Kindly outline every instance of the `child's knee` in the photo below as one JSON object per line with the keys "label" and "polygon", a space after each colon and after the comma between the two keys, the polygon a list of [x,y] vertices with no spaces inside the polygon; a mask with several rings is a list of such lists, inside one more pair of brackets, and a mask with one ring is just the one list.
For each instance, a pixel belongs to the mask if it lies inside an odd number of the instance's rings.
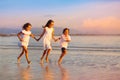
{"label": "child's knee", "polygon": [[50,50],[52,49],[48,49],[48,52],[52,51]]}
{"label": "child's knee", "polygon": [[66,49],[64,52],[65,56],[67,53]]}
{"label": "child's knee", "polygon": [[66,48],[61,48],[62,53],[66,54],[67,52]]}
{"label": "child's knee", "polygon": [[28,51],[27,47],[24,47],[23,45],[24,52],[27,53],[28,53]]}

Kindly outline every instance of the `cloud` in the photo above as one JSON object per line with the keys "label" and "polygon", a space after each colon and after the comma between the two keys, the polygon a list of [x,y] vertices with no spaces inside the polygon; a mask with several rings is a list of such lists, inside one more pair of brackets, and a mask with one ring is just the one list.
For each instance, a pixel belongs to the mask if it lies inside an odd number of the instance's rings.
{"label": "cloud", "polygon": [[[43,5],[43,7],[38,7],[38,5],[35,5],[37,6],[30,8],[31,7],[27,7],[27,10],[20,7],[22,10],[22,11],[18,9],[18,10],[11,9],[15,11],[7,10],[6,8],[6,11],[1,11],[0,18],[0,27],[2,27],[6,26],[6,27],[19,26],[25,23],[26,22],[31,22],[34,27],[38,27],[42,25],[46,24],[47,20],[49,19],[53,19],[55,22],[55,26],[64,27],[69,27],[81,31],[79,32],[90,33],[120,33],[120,13],[120,2],[118,1],[106,1],[106,2],[99,0],[101,1],[96,1],[90,2],[92,1],[82,3],[72,4],[68,5],[64,7],[58,6],[58,5],[53,8],[47,8]],[[45,9],[43,8],[45,7]]]}
{"label": "cloud", "polygon": [[83,26],[86,27],[97,27],[101,26],[102,28],[115,27],[120,27],[120,19],[115,17],[104,17],[106,18],[94,19],[88,19],[83,21]]}
{"label": "cloud", "polygon": [[82,29],[89,31],[89,32],[92,31],[93,33],[98,31],[100,33],[110,33],[108,34],[112,33],[110,34],[116,33],[120,33],[119,29],[120,31],[120,19],[115,17],[104,17],[106,18],[92,19],[87,19],[83,21],[82,25]]}

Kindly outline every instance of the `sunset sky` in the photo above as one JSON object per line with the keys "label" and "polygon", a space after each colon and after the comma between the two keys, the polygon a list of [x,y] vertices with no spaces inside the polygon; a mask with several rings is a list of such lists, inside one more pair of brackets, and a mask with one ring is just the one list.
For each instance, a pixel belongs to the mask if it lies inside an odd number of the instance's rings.
{"label": "sunset sky", "polygon": [[41,27],[41,26],[46,24],[47,20],[52,19],[55,21],[55,27],[69,27],[70,29],[74,29],[79,31],[81,33],[95,33],[114,34],[120,34],[120,0],[1,0],[0,3],[0,28],[4,27],[9,28],[21,28],[21,27],[24,23],[29,22],[34,26],[32,27]]}

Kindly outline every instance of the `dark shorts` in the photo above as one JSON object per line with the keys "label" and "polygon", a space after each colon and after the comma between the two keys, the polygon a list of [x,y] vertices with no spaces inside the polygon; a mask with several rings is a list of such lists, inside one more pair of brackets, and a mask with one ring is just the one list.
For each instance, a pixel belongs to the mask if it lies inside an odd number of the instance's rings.
{"label": "dark shorts", "polygon": [[61,50],[63,52],[67,51],[66,50],[66,48],[62,47]]}

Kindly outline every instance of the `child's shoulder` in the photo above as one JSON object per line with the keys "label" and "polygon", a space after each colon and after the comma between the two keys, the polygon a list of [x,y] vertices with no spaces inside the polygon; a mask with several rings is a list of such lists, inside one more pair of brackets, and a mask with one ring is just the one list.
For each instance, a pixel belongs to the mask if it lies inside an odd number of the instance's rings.
{"label": "child's shoulder", "polygon": [[44,29],[53,29],[51,28],[45,27]]}
{"label": "child's shoulder", "polygon": [[63,35],[62,33],[61,37],[65,37],[64,33]]}
{"label": "child's shoulder", "polygon": [[31,34],[31,31],[22,30],[21,32],[23,33],[30,34]]}
{"label": "child's shoulder", "polygon": [[27,31],[23,30],[20,32],[24,33]]}

